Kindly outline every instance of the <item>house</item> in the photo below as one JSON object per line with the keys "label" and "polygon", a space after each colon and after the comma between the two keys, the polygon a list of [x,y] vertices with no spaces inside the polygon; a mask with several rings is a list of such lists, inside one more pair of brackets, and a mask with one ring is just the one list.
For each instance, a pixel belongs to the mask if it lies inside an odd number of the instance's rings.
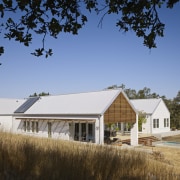
{"label": "house", "polygon": [[161,98],[157,99],[141,99],[131,100],[131,102],[134,106],[138,112],[141,112],[146,114],[146,122],[142,124],[142,133],[151,134],[161,133],[170,131],[170,113],[167,107],[164,102]]}
{"label": "house", "polygon": [[132,126],[131,129],[131,145],[138,145],[138,116],[137,112],[121,88],[115,90],[106,90],[94,92],[71,94],[60,95],[54,96],[46,96],[30,98],[23,104],[14,112],[13,127],[13,132],[18,133],[27,134],[40,137],[50,137],[59,139],[92,142],[99,144],[104,144],[104,132],[105,124],[112,123],[130,122]]}
{"label": "house", "polygon": [[10,132],[12,129],[12,124],[14,111],[26,101],[22,99],[12,99],[0,98],[0,129],[1,131],[5,131]]}

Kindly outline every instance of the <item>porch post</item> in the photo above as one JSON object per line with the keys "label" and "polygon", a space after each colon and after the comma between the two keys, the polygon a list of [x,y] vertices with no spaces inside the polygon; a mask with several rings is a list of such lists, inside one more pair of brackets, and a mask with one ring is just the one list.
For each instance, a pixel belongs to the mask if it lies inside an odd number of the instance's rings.
{"label": "porch post", "polygon": [[94,126],[94,142],[97,144],[99,144],[99,118],[96,118]]}
{"label": "porch post", "polygon": [[86,141],[88,141],[89,137],[88,126],[88,122],[86,122]]}
{"label": "porch post", "polygon": [[82,132],[81,134],[82,130],[82,127],[80,121],[79,124],[79,141],[83,140],[82,139]]}
{"label": "porch post", "polygon": [[134,123],[131,129],[131,142],[130,142],[132,146],[138,146],[138,114],[136,114],[136,123]]}
{"label": "porch post", "polygon": [[124,135],[124,122],[121,122],[121,135]]}
{"label": "porch post", "polygon": [[99,117],[99,144],[104,144],[104,116],[103,115]]}
{"label": "porch post", "polygon": [[72,135],[72,140],[74,140],[75,130],[75,125],[74,121],[72,121],[71,126],[72,126],[71,129],[72,134],[71,137]]}

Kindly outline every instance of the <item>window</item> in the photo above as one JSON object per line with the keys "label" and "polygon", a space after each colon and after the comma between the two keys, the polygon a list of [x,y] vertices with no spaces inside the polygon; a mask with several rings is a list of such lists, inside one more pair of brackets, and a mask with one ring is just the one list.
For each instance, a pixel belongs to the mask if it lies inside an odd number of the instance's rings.
{"label": "window", "polygon": [[153,128],[159,128],[159,119],[153,119]]}
{"label": "window", "polygon": [[23,129],[26,133],[26,121],[23,121]]}
{"label": "window", "polygon": [[75,129],[74,140],[79,140],[79,123],[75,123]]}
{"label": "window", "polygon": [[36,131],[35,130],[35,122],[33,120],[31,124],[32,132]]}
{"label": "window", "polygon": [[39,131],[39,125],[37,120],[35,123],[36,124],[35,129],[37,134]]}
{"label": "window", "polygon": [[27,130],[29,133],[30,129],[30,121],[27,121]]}
{"label": "window", "polygon": [[164,118],[164,127],[169,127],[169,119],[168,118]]}
{"label": "window", "polygon": [[81,129],[82,131],[81,130],[82,141],[86,141],[86,123],[82,123],[81,125]]}
{"label": "window", "polygon": [[87,140],[92,141],[93,141],[93,124],[88,124],[88,137],[89,139]]}
{"label": "window", "polygon": [[93,124],[88,124],[88,130],[89,136],[91,136],[92,138],[93,134]]}

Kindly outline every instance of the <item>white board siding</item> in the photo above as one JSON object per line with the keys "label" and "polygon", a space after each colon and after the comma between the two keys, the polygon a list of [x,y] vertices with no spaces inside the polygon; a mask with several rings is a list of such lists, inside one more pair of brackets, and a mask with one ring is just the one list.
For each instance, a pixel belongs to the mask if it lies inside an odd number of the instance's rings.
{"label": "white board siding", "polygon": [[100,132],[99,134],[100,130],[100,124],[99,119],[96,119],[95,124],[95,143],[98,144],[100,143]]}
{"label": "white board siding", "polygon": [[0,130],[3,131],[7,132],[11,132],[12,128],[12,116],[0,116]]}
{"label": "white board siding", "polygon": [[[170,114],[165,105],[163,101],[161,101],[158,106],[154,112],[152,116],[152,134],[154,133],[169,132],[170,130]],[[153,119],[159,119],[159,128],[153,128]],[[168,118],[169,120],[169,127],[164,127],[164,118]]]}
{"label": "white board siding", "polygon": [[[33,133],[31,127],[29,132],[28,131],[24,131],[23,122],[22,120],[14,120],[13,123],[13,128],[15,133],[25,134],[33,136],[42,137],[48,137],[48,121],[41,121],[43,120],[38,121],[39,130],[38,133],[34,131]],[[51,132],[51,137],[57,139],[69,140],[69,123],[64,121],[52,121]],[[30,122],[30,128],[31,126],[31,124]],[[16,130],[17,128],[17,132]]]}

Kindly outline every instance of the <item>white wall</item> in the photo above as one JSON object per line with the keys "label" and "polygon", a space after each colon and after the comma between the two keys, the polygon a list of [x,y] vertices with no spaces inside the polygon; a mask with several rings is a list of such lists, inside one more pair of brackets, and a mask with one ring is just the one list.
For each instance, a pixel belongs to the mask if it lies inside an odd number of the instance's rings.
{"label": "white wall", "polygon": [[[169,132],[170,130],[170,114],[163,101],[161,101],[158,106],[154,113],[153,112],[152,119],[152,133],[153,133]],[[153,119],[159,119],[159,128],[153,128]],[[168,118],[169,120],[169,127],[164,127],[164,118]]]}
{"label": "white wall", "polygon": [[0,130],[2,131],[11,132],[12,128],[12,116],[0,116]]}
{"label": "white wall", "polygon": [[[23,128],[23,121],[19,120],[13,120],[13,132],[16,133],[24,134],[29,135],[40,137],[48,137],[48,124],[47,126],[48,121],[42,120],[38,121],[39,129],[38,133],[34,132],[33,133],[31,128],[28,133],[27,131],[25,132]],[[49,121],[52,122],[51,133],[51,137],[53,138],[60,139],[69,140],[69,134],[70,136],[69,129],[69,123],[64,121]],[[31,127],[31,123],[30,126]]]}
{"label": "white wall", "polygon": [[132,128],[131,129],[131,135],[130,133],[131,141],[130,142],[132,146],[138,146],[138,116],[136,113],[136,123],[134,123]]}

